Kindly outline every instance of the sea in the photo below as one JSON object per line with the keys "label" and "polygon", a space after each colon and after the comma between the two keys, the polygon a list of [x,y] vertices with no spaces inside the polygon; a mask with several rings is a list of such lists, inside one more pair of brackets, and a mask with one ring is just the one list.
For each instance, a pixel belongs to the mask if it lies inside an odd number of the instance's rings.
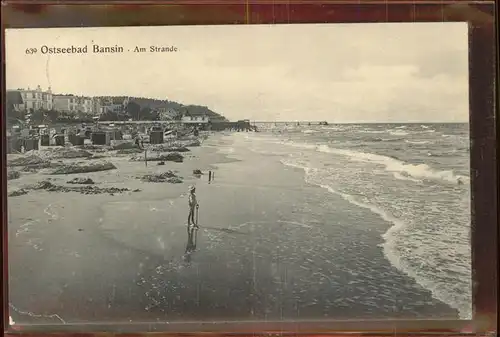
{"label": "sea", "polygon": [[345,199],[355,208],[364,208],[374,213],[388,223],[388,230],[382,235],[383,241],[380,247],[385,257],[393,266],[415,280],[418,284],[431,292],[433,297],[458,310],[462,319],[470,319],[472,315],[471,301],[471,259],[470,226],[471,220],[470,195],[469,124],[341,124],[335,125],[279,124],[269,123],[257,125],[260,132],[249,132],[245,137],[250,140],[254,151],[279,156],[282,165],[302,169],[307,183],[324,189]]}

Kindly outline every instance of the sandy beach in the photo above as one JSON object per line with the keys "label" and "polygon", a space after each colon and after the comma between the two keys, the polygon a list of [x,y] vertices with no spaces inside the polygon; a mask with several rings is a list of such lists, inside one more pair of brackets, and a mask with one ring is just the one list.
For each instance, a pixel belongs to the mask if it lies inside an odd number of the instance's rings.
{"label": "sandy beach", "polygon": [[[433,298],[430,292],[387,262],[380,245],[389,225],[367,209],[351,212],[347,201],[318,187],[306,183],[301,169],[283,166],[272,154],[257,153],[250,150],[244,134],[214,134],[202,143],[184,154],[184,162],[149,163],[130,161],[130,155],[107,157],[117,169],[83,174],[45,176],[40,173],[22,174],[20,178],[9,181],[9,191],[49,178],[53,184],[70,186],[66,182],[75,177],[90,177],[98,187],[129,188],[126,192],[89,195],[73,192],[55,192],[36,190],[9,199],[9,258],[11,315],[16,323],[43,323],[126,322],[248,320],[383,318],[456,318],[457,311]],[[196,186],[199,204],[199,230],[190,244],[187,233],[187,193],[189,185]],[[169,171],[182,178],[182,183],[157,183],[141,181],[138,176]],[[196,243],[196,250],[186,255],[186,245]],[[208,169],[215,172],[214,182],[208,183]],[[193,175],[195,168],[205,173],[200,178]]]}

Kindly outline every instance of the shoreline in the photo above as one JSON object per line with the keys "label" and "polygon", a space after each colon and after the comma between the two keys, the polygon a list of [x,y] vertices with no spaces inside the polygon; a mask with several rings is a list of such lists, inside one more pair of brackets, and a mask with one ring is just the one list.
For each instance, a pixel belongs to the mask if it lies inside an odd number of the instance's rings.
{"label": "shoreline", "polygon": [[[431,293],[433,298],[444,303],[451,309],[457,311],[458,319],[466,319],[461,312],[459,306],[454,306],[446,301],[437,294],[435,292],[434,287],[430,286],[424,282],[419,280],[417,276],[402,265],[397,256],[393,256],[391,249],[392,242],[390,242],[388,237],[395,232],[396,232],[407,225],[383,212],[383,211],[376,209],[372,206],[356,201],[349,195],[345,195],[332,189],[326,185],[319,185],[312,183],[307,183],[318,188],[326,190],[330,193],[340,197],[350,203],[361,208],[369,210],[374,214],[379,217],[385,222],[387,223],[387,229],[381,236],[381,241],[377,246],[381,248],[387,261],[397,270],[411,278],[420,286]],[[304,178],[307,182],[307,172],[302,168],[294,167],[299,171],[304,172]]]}
{"label": "shoreline", "polygon": [[[275,317],[310,319],[319,318],[340,319],[348,317],[372,318],[407,317],[415,309],[427,316],[424,302],[413,309],[405,309],[405,299],[388,298],[378,301],[373,288],[365,295],[374,299],[357,305],[359,298],[353,285],[360,281],[351,272],[350,262],[365,270],[364,264],[371,263],[355,250],[382,257],[379,246],[371,247],[368,233],[359,232],[358,243],[349,242],[344,233],[353,232],[355,228],[349,228],[351,214],[340,212],[320,214],[309,208],[308,203],[316,203],[324,189],[308,185],[303,178],[303,171],[283,169],[283,165],[248,155],[247,162],[238,160],[238,155],[213,152],[209,144],[227,143],[222,136],[207,139],[207,143],[190,153],[197,158],[161,166],[148,167],[148,171],[175,170],[185,178],[183,184],[128,182],[143,187],[141,192],[128,194],[120,200],[106,195],[97,195],[77,211],[61,207],[83,198],[73,193],[58,193],[62,197],[52,203],[52,214],[56,213],[63,219],[70,214],[80,220],[64,224],[55,218],[50,222],[54,228],[46,234],[56,233],[63,239],[39,244],[42,248],[79,253],[76,261],[80,270],[74,270],[75,257],[58,255],[63,267],[57,268],[43,263],[47,250],[39,251],[36,258],[28,250],[23,253],[30,260],[42,259],[36,266],[53,270],[54,275],[40,281],[39,290],[30,292],[36,297],[53,284],[69,284],[60,297],[66,315],[63,319],[73,322],[122,320],[153,321],[168,315],[169,319],[194,320],[230,317],[237,319],[271,319]],[[189,184],[196,184],[200,207],[200,230],[198,234],[198,249],[192,254],[189,263],[185,259],[187,201],[184,196]],[[214,183],[209,185],[206,175],[199,179],[188,174],[194,168],[212,167],[217,172]],[[147,170],[136,163],[124,162],[117,170],[125,170],[124,177]],[[388,279],[398,279],[404,284],[410,281],[391,270],[388,262],[382,270]],[[87,299],[79,306],[70,301],[78,294],[86,294]],[[90,281],[92,291],[82,282],[75,282],[74,272]],[[381,304],[386,300],[386,309],[370,309],[370,301]],[[21,297],[10,297],[24,303],[20,310],[33,307]],[[103,278],[95,280],[87,277],[101,273],[104,267],[106,272]],[[422,295],[422,290],[408,284],[411,293]],[[186,303],[179,303],[171,292],[186,299]],[[107,177],[114,177],[116,186],[119,178],[110,172]],[[346,289],[328,287],[332,282]],[[29,194],[18,198],[36,199]],[[20,268],[14,275],[25,276]],[[14,321],[23,324],[23,315],[21,320],[14,316]],[[439,304],[437,311],[448,312]],[[339,302],[334,301],[339,296],[346,299]],[[345,307],[346,301],[353,307],[349,310]],[[320,200],[318,211],[325,208]],[[343,202],[336,199],[341,211]],[[253,281],[252,273],[257,273],[258,278]],[[265,166],[267,175],[260,174]],[[56,274],[65,273],[57,280]],[[325,226],[333,221],[339,224]],[[403,311],[398,312],[390,303]],[[339,256],[334,249],[341,249]]]}
{"label": "shoreline", "polygon": [[[386,230],[382,230],[380,236],[380,241],[377,245],[383,253],[385,258],[391,265],[391,266],[411,279],[426,292],[430,293],[433,298],[449,307],[450,311],[456,311],[456,319],[467,319],[464,313],[462,313],[459,305],[453,305],[447,302],[440,293],[436,293],[435,285],[421,280],[407,268],[402,267],[398,257],[393,255],[394,254],[390,249],[391,243],[388,238],[390,234],[405,226],[401,221],[387,214],[383,211],[378,209],[374,206],[355,200],[353,196],[336,191],[329,186],[313,182],[308,179],[308,168],[287,163],[280,160],[280,163],[285,167],[293,168],[302,174],[304,179],[307,184],[323,191],[328,191],[328,194],[332,194],[344,200],[357,207],[367,210],[376,217],[382,219],[386,226]],[[261,154],[264,152],[256,152]]]}
{"label": "shoreline", "polygon": [[[446,275],[453,277],[446,272],[449,268],[443,267],[446,270],[441,273],[435,273],[435,268],[441,268],[435,258],[437,256],[430,254],[422,254],[418,247],[413,242],[412,235],[416,237],[416,242],[420,243],[421,247],[428,247],[431,252],[433,248],[443,249],[444,248],[433,240],[432,231],[439,228],[442,221],[433,222],[420,212],[411,209],[407,209],[408,214],[414,214],[419,218],[429,221],[429,225],[421,229],[403,213],[396,207],[390,205],[380,206],[380,201],[379,194],[356,184],[357,177],[353,176],[353,183],[342,178],[343,184],[338,185],[335,180],[331,180],[322,173],[319,180],[314,170],[323,163],[327,163],[328,166],[336,165],[335,161],[345,162],[350,165],[348,161],[344,161],[342,156],[335,156],[334,154],[344,155],[351,151],[361,151],[355,145],[354,150],[349,146],[343,146],[337,143],[336,148],[343,150],[327,151],[325,150],[330,144],[318,146],[323,143],[319,137],[320,144],[310,145],[309,143],[312,138],[303,131],[301,138],[300,136],[288,141],[293,143],[293,148],[278,139],[273,135],[269,138],[269,143],[262,143],[271,145],[275,142],[287,147],[271,147],[272,151],[282,152],[284,148],[288,148],[294,152],[304,151],[304,161],[309,163],[313,170],[311,178],[313,184],[328,189],[332,188],[328,185],[335,186],[339,191],[330,191],[347,198],[354,205],[362,207],[371,211],[379,217],[385,220],[387,219],[390,226],[383,234],[384,241],[381,245],[388,260],[399,270],[414,279],[418,284],[432,292],[434,298],[449,304],[453,308],[459,311],[461,319],[466,319],[470,318],[472,307],[471,308],[470,290],[471,285],[467,284],[470,279],[470,269],[467,273],[467,264],[460,263],[459,265],[455,264],[453,260],[453,256],[465,255],[461,258],[467,260],[467,253],[466,248],[461,251],[454,252],[447,249],[438,255],[449,261],[452,267],[450,273],[461,275],[466,279],[462,282],[452,282],[447,280]],[[401,186],[404,184],[414,185],[414,181],[406,177],[404,182],[399,182],[402,176],[387,176],[386,180],[387,186],[392,186],[396,187],[395,193],[402,190],[403,201],[422,200],[422,193],[418,193],[416,199],[407,192],[419,187],[417,186]],[[452,189],[450,197],[459,190],[463,192],[468,187],[459,185],[453,189],[453,185],[447,184],[448,180],[444,181],[427,181],[425,187],[435,186],[434,191],[441,194],[445,191]],[[384,149],[383,143],[376,143],[375,149],[369,149],[378,155],[390,155],[392,149]],[[462,172],[460,168],[460,161],[456,170],[446,164],[440,164],[436,167],[432,165],[434,172],[440,172],[439,170],[453,170],[453,172]],[[433,203],[444,206],[449,200],[449,196],[442,196],[441,199],[435,198]],[[373,201],[362,196],[363,192],[358,196],[359,191],[368,191]],[[303,170],[302,166],[309,166],[293,160],[285,159],[286,162],[295,163]],[[310,153],[314,153],[314,158],[320,162],[311,163],[308,157]],[[425,259],[429,259],[429,263],[424,263],[424,269],[419,269],[418,260],[422,263]],[[373,180],[367,176],[362,178],[366,184],[371,185]],[[462,249],[463,246],[453,246],[458,243],[452,240],[450,248],[454,247]],[[268,147],[263,147],[263,153],[271,153]],[[439,235],[446,242],[448,242],[446,235]],[[463,232],[459,229],[457,234],[463,238]],[[440,151],[433,148],[433,150],[426,150],[425,154],[429,152]],[[364,146],[371,146],[371,143],[364,143]],[[416,256],[411,256],[413,250],[415,250]],[[407,156],[406,160],[411,162],[411,158]],[[432,144],[432,139],[425,142]],[[438,183],[445,183],[441,188]],[[305,150],[292,150],[296,148],[300,148]],[[428,187],[424,193],[429,193]],[[425,235],[425,238],[419,237],[419,235]],[[417,183],[424,184],[422,180]],[[447,289],[448,284],[452,287]],[[384,172],[380,170],[377,174]],[[368,142],[371,141],[368,135]],[[397,216],[390,216],[395,213]],[[403,149],[406,144],[402,144]],[[324,167],[327,171],[329,167]],[[378,171],[376,167],[373,171]],[[385,193],[390,193],[386,189]],[[424,256],[424,260],[419,259]],[[305,172],[306,176],[310,173]],[[342,171],[339,165],[338,169]],[[313,148],[317,149],[313,152]],[[463,198],[467,198],[466,194]],[[463,206],[467,209],[467,205]],[[416,157],[419,157],[418,152]],[[384,130],[388,132],[391,130]]]}

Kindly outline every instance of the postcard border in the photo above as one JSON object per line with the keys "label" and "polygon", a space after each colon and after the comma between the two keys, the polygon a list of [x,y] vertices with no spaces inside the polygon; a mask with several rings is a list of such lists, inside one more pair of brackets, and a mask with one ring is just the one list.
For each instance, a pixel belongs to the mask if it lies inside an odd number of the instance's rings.
{"label": "postcard border", "polygon": [[[191,1],[179,1],[153,5],[142,2],[93,1],[91,5],[82,1],[72,1],[73,5],[61,5],[56,2],[35,2],[5,1],[2,11],[2,42],[6,28],[88,27],[155,25],[255,24],[394,22],[469,22],[469,80],[471,155],[472,222],[474,319],[470,321],[391,321],[255,323],[221,322],[213,323],[172,323],[167,325],[169,332],[186,332],[253,333],[257,331],[301,333],[368,332],[387,335],[417,333],[465,333],[497,331],[498,249],[498,175],[496,141],[497,120],[496,109],[497,105],[496,84],[497,71],[495,64],[497,59],[495,23],[495,3],[491,1],[361,1],[351,2],[341,1],[276,1],[252,1],[214,2],[201,4]],[[8,321],[7,290],[8,269],[7,260],[6,149],[6,136],[2,129],[3,170],[2,181],[2,211],[3,217],[2,236],[3,268],[2,287],[4,300],[2,330]],[[76,335],[76,326],[52,326],[50,330]],[[23,326],[22,334],[32,336],[31,332],[43,330],[47,331],[45,326]],[[141,331],[157,331],[158,326],[147,324],[142,326]],[[110,326],[95,324],[95,332],[109,330]],[[2,102],[5,102],[5,76],[2,80]],[[5,73],[4,44],[2,44],[2,66]],[[6,334],[18,334],[22,331],[10,331]],[[4,126],[5,110],[0,120]],[[123,327],[114,329],[115,333],[123,331]],[[52,334],[44,331],[43,335]]]}

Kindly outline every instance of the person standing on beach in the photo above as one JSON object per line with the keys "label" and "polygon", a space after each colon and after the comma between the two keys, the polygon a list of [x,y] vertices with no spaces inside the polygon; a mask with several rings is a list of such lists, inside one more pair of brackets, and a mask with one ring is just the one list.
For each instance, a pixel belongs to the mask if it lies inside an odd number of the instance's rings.
{"label": "person standing on beach", "polygon": [[194,213],[195,215],[195,209],[199,208],[199,205],[197,201],[196,194],[195,195],[196,190],[194,186],[190,186],[189,189],[189,207],[188,224],[188,228],[191,228],[191,226],[194,226],[194,228],[199,228],[197,223],[195,222],[195,218]]}
{"label": "person standing on beach", "polygon": [[135,145],[140,149],[142,149],[141,144],[141,140],[139,135],[137,135],[135,139]]}

